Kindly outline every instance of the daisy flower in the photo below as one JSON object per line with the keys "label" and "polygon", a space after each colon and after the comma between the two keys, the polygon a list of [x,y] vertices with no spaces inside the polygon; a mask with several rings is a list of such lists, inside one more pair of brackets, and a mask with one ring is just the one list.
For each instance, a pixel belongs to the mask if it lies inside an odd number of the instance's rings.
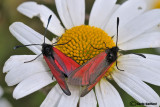
{"label": "daisy flower", "polygon": [[0,107],[12,107],[10,103],[9,103],[7,99],[6,101],[6,99],[2,97],[4,92],[1,86],[0,87]]}
{"label": "daisy flower", "polygon": [[[27,2],[23,3],[18,7],[18,11],[31,18],[35,16],[39,16],[45,27],[47,24],[48,16],[52,14],[52,18],[48,30],[54,34],[61,38],[57,43],[63,43],[71,39],[73,39],[68,44],[61,46],[55,46],[58,49],[81,65],[87,61],[86,59],[90,59],[105,50],[98,50],[92,47],[90,44],[97,48],[102,48],[115,46],[116,36],[116,21],[118,16],[120,18],[118,47],[123,50],[130,50],[146,48],[153,48],[160,47],[160,32],[152,30],[160,21],[160,10],[158,9],[148,10],[146,1],[142,0],[130,0],[125,2],[121,5],[117,5],[115,0],[96,0],[91,11],[89,19],[89,24],[85,25],[85,0],[55,0],[57,10],[64,27],[61,24],[59,20],[56,16],[50,9],[43,5],[38,4],[34,2]],[[159,67],[160,55],[144,54],[146,59],[140,57],[132,54],[122,55],[118,57],[118,67],[124,70],[123,72],[118,70],[113,65],[109,70],[109,74],[106,74],[95,87],[95,92],[93,90],[84,97],[80,97],[80,88],[68,84],[71,92],[71,96],[65,95],[60,88],[59,85],[55,85],[48,94],[46,98],[41,105],[41,107],[61,107],[65,105],[67,107],[75,107],[78,105],[81,107],[96,107],[97,103],[101,107],[124,107],[123,102],[118,92],[115,88],[106,78],[108,78],[114,81],[127,93],[140,103],[155,103],[157,107],[160,105],[160,99],[157,93],[144,82],[160,86],[160,76]],[[5,79],[8,85],[11,86],[18,84],[13,93],[13,98],[18,99],[30,94],[42,88],[55,81],[56,80],[52,80],[52,75],[49,71],[49,69],[42,57],[40,57],[35,61],[28,63],[23,63],[34,58],[41,53],[41,46],[33,46],[28,48],[38,55],[15,55],[8,59],[4,67],[3,72],[7,74]],[[43,43],[43,36],[21,22],[15,22],[9,28],[11,33],[23,44],[39,44]],[[46,39],[46,43],[50,43],[57,41],[53,38],[52,42]]]}

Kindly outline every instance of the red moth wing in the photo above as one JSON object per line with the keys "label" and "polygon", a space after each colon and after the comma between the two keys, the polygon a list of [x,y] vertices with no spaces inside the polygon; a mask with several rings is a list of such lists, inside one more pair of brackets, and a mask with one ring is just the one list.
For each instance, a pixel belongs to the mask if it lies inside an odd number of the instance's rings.
{"label": "red moth wing", "polygon": [[103,52],[101,53],[84,64],[78,68],[70,74],[68,79],[69,83],[73,85],[77,85],[82,86],[92,84],[96,79],[97,78],[98,78],[104,68],[109,65],[107,61],[106,60],[106,56],[107,56],[106,52]]}
{"label": "red moth wing", "polygon": [[78,68],[80,65],[77,63],[72,59],[67,56],[60,51],[54,47],[53,46],[54,56],[55,60],[59,63],[57,65],[64,70],[61,70],[68,76],[71,72]]}
{"label": "red moth wing", "polygon": [[54,60],[53,57],[49,56],[48,57],[44,56],[43,56],[51,71],[53,75],[56,79],[59,85],[63,91],[66,95],[71,95],[71,92],[69,90],[65,80],[65,77],[62,71],[59,69]]}
{"label": "red moth wing", "polygon": [[81,96],[82,98],[84,96],[91,91],[93,87],[97,84],[97,82],[101,81],[100,80],[105,74],[112,65],[114,62],[112,62],[112,63],[105,67],[101,72],[100,76],[97,78],[96,79],[92,84],[90,84],[82,91]]}

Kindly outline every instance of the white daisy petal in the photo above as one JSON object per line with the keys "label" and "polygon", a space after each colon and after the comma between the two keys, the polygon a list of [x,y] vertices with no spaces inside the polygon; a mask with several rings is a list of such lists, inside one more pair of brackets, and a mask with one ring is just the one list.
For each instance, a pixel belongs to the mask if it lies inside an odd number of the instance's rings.
{"label": "white daisy petal", "polygon": [[39,72],[41,73],[37,73],[24,80],[20,83],[18,84],[13,93],[13,97],[16,99],[19,99],[36,91],[40,89],[53,82],[54,81],[56,80],[52,80],[52,74],[49,72]]}
{"label": "white daisy petal", "polygon": [[105,107],[105,105],[103,101],[102,95],[100,87],[100,83],[97,83],[95,87],[95,91],[98,102],[99,107]]}
{"label": "white daisy petal", "polygon": [[[147,57],[145,58],[140,58],[140,56],[138,56],[130,54],[131,55],[125,55],[121,57],[118,59],[120,63],[118,63],[119,68],[123,69],[127,72],[132,74],[142,80],[149,83],[160,86],[160,71],[159,73],[160,66],[159,62],[160,60],[160,56],[157,55],[143,54]],[[155,58],[157,59],[152,59]]]}
{"label": "white daisy petal", "polygon": [[44,60],[40,57],[33,61],[28,63],[24,63],[25,61],[29,61],[37,57],[37,55],[14,55],[16,56],[11,56],[7,61],[5,64],[5,65],[3,69],[5,72],[9,71],[6,76],[5,79],[6,82],[8,86],[12,86],[19,83],[20,82],[30,76],[36,73],[40,72],[44,72],[49,70],[48,66],[47,65]]}
{"label": "white daisy petal", "polygon": [[0,101],[0,107],[12,107],[12,105],[8,102],[9,101],[3,98],[1,98]]}
{"label": "white daisy petal", "polygon": [[[11,25],[10,25],[9,29],[13,36],[23,44],[27,45],[30,44],[42,44],[44,40],[44,36],[35,31],[26,25],[20,22],[15,22]],[[36,54],[39,54],[43,52],[41,52],[42,46],[36,45],[32,45],[34,46],[29,46],[27,47],[31,50]],[[45,41],[46,39],[46,43],[52,44],[51,43],[46,37]]]}
{"label": "white daisy petal", "polygon": [[85,0],[66,0],[67,2],[68,8],[71,18],[72,21],[74,26],[79,26],[84,24],[85,18]]}
{"label": "white daisy petal", "polygon": [[106,27],[105,26],[105,31],[111,36],[115,35],[116,33],[116,27],[117,17],[121,18],[120,19],[119,30],[126,24],[133,19],[144,12],[146,8],[146,5],[144,1],[142,0],[130,0],[128,1],[127,1],[120,6],[117,10],[117,11],[114,12],[109,21]]}
{"label": "white daisy petal", "polygon": [[[119,94],[115,88],[107,81],[103,79],[100,81],[100,87],[102,99],[105,107],[124,107],[123,101],[122,100]],[[99,102],[99,99],[98,100]]]}
{"label": "white daisy petal", "polygon": [[142,103],[147,103],[151,102],[153,103],[157,103],[157,107],[160,103],[160,99],[157,93],[147,85],[138,78],[133,75],[126,72],[122,72],[118,71],[117,72],[113,72],[113,75],[112,75],[117,84],[130,95],[139,102]]}
{"label": "white daisy petal", "polygon": [[53,38],[52,40],[52,44],[53,43],[57,42],[57,38]]}
{"label": "white daisy petal", "polygon": [[130,40],[127,42],[123,43],[119,45],[119,48],[125,50],[137,49],[146,48],[153,48],[160,47],[160,32],[153,32],[149,33],[146,33],[139,36]]}
{"label": "white daisy petal", "polygon": [[[109,17],[112,11],[112,10],[114,7],[117,0],[96,0],[94,4],[90,15],[89,24],[91,26],[95,26],[103,29],[103,28],[105,25],[108,21],[110,17]],[[106,23],[104,23],[105,21]]]}
{"label": "white daisy petal", "polygon": [[[6,73],[11,70],[15,68],[16,67],[17,67],[22,64],[24,64],[25,61],[28,61],[33,59],[38,55],[14,55],[10,57],[5,63],[3,69],[3,73]],[[42,61],[43,60],[41,56],[36,60],[38,61]]]}
{"label": "white daisy petal", "polygon": [[69,29],[75,26],[78,26],[84,24],[85,18],[85,4],[84,0],[55,0],[56,6],[57,6],[57,10],[62,21],[64,25],[67,29]]}
{"label": "white daisy petal", "polygon": [[80,102],[79,107],[97,107],[97,103],[94,91],[92,89],[88,94],[83,97],[80,98]]}
{"label": "white daisy petal", "polygon": [[145,0],[145,1],[147,4],[147,9],[150,10],[148,9],[153,9],[155,5],[159,0]]}
{"label": "white daisy petal", "polygon": [[58,84],[56,84],[51,90],[48,94],[44,101],[43,102],[40,107],[57,107],[58,102],[59,102],[63,92],[62,91]]}
{"label": "white daisy petal", "polygon": [[58,105],[56,106],[59,107],[63,107],[65,104],[65,107],[76,107],[80,96],[80,87],[69,85],[68,84],[69,89],[71,92],[71,96],[67,96],[64,92],[60,99],[60,101]]}
{"label": "white daisy petal", "polygon": [[64,29],[60,23],[60,22],[56,15],[47,7],[43,5],[40,5],[35,2],[25,2],[21,4],[17,9],[18,11],[27,16],[30,18],[33,18],[35,16],[41,17],[40,18],[43,23],[44,27],[48,26],[47,25],[48,19],[51,14],[52,16],[50,23],[48,27],[48,30],[55,34],[55,35],[60,36],[65,32]]}
{"label": "white daisy petal", "polygon": [[71,18],[67,4],[67,0],[55,0],[56,5],[58,13],[65,27],[68,29],[72,28],[74,26],[72,21]]}
{"label": "white daisy petal", "polygon": [[129,22],[124,26],[122,26],[124,27],[120,29],[122,30],[119,30],[119,39],[118,43],[120,44],[134,38],[139,35],[145,32],[151,28],[155,26],[160,23],[160,9],[154,9],[156,10],[151,10],[141,15]]}

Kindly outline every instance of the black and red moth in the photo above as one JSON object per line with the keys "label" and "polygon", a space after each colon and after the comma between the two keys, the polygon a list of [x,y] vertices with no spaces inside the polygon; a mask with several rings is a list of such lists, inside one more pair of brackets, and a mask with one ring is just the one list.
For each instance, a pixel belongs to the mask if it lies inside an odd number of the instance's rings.
{"label": "black and red moth", "polygon": [[57,81],[59,85],[63,91],[66,95],[71,95],[71,92],[70,92],[65,80],[65,77],[69,75],[71,72],[72,71],[73,71],[80,66],[78,65],[80,64],[78,64],[70,58],[65,55],[60,51],[51,45],[47,44],[43,44],[42,46],[42,50],[43,56],[53,75]]}
{"label": "black and red moth", "polygon": [[47,30],[49,23],[51,19],[52,15],[50,15],[48,19],[47,28],[46,26],[44,37],[44,43],[42,44],[32,44],[20,46],[16,46],[15,49],[21,47],[27,46],[40,45],[42,46],[42,53],[36,57],[36,58],[30,61],[26,61],[25,63],[27,63],[33,61],[38,58],[41,54],[43,54],[43,56],[53,75],[57,81],[59,85],[63,91],[66,95],[71,95],[71,92],[70,92],[68,87],[66,83],[65,77],[69,77],[68,76],[71,72],[72,71],[79,67],[79,63],[78,65],[75,61],[68,57],[60,51],[54,47],[52,46],[61,45],[65,45],[63,44],[58,44],[54,45],[46,44],[45,41],[46,30]]}
{"label": "black and red moth", "polygon": [[[114,63],[116,62],[116,66],[118,70],[122,71],[124,70],[119,69],[117,65],[117,54],[119,50],[118,45],[117,47],[118,35],[118,30],[119,22],[119,18],[117,18],[117,35],[116,46],[111,48],[108,48],[103,52],[99,54],[95,57],[90,60],[72,72],[71,73],[68,78],[68,82],[73,85],[84,86],[86,86],[86,88],[82,91],[81,96],[82,97],[84,96],[92,90],[92,89],[100,80],[106,73],[113,64]],[[144,58],[147,58],[144,55],[135,53],[132,53],[140,56]]]}
{"label": "black and red moth", "polygon": [[73,85],[84,86],[88,86],[82,91],[81,96],[81,97],[85,96],[88,92],[90,92],[92,88],[96,85],[96,83],[100,81],[100,80],[105,74],[112,65],[117,59],[117,57],[118,47],[114,47],[110,49],[107,49],[106,51],[99,54],[95,57],[93,58],[89,61],[84,64],[75,70],[69,75],[68,82]]}

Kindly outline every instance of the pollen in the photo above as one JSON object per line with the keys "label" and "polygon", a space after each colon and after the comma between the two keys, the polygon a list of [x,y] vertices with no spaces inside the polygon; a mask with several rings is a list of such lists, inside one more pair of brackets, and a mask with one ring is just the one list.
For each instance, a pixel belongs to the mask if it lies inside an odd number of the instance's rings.
{"label": "pollen", "polygon": [[101,29],[93,26],[85,25],[80,25],[82,26],[77,26],[67,30],[66,31],[59,39],[57,43],[58,44],[65,44],[63,45],[57,45],[56,48],[58,49],[66,55],[74,60],[81,65],[97,55],[102,52],[105,51],[106,48],[111,48],[116,45],[115,44],[110,36],[108,36],[108,34]]}
{"label": "pollen", "polygon": [[160,0],[155,0],[155,2],[153,8],[153,9],[157,9],[160,8]]}

